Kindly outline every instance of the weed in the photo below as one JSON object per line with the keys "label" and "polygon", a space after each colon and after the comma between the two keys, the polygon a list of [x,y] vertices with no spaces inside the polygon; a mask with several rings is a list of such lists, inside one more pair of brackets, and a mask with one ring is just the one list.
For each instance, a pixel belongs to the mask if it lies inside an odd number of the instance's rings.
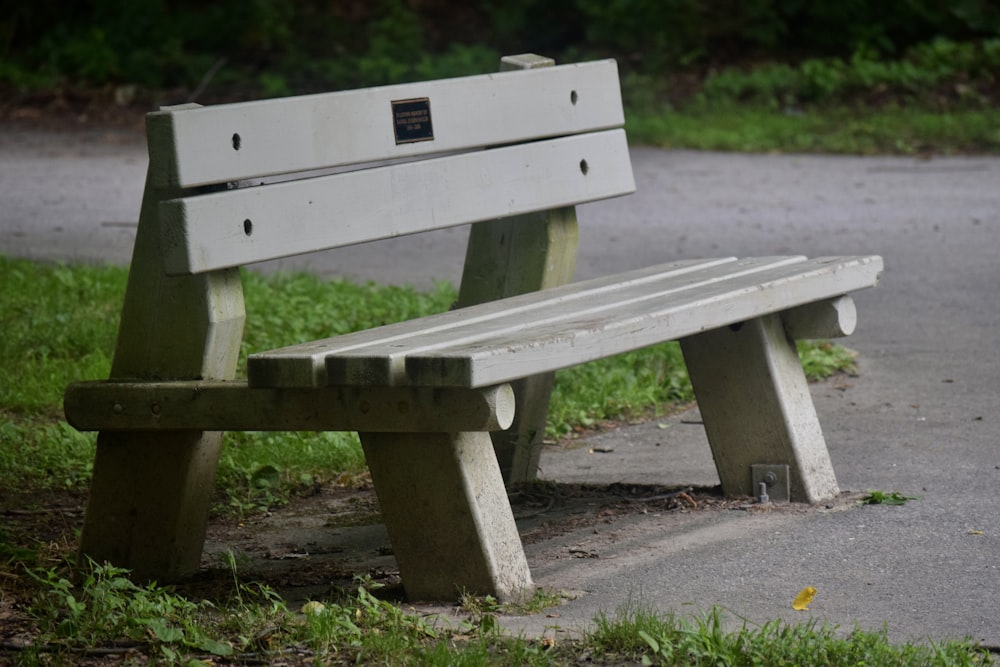
{"label": "weed", "polygon": [[537,588],[530,598],[511,602],[501,603],[493,595],[479,596],[464,592],[460,595],[459,604],[459,610],[477,617],[489,614],[533,614],[560,605],[564,598],[560,593]]}
{"label": "weed", "polygon": [[911,500],[920,499],[916,496],[906,496],[898,492],[886,492],[875,490],[869,492],[858,501],[861,505],[873,505],[877,504],[890,505],[902,505]]}
{"label": "weed", "polygon": [[[591,661],[601,664],[640,661],[644,664],[679,665],[830,665],[992,665],[989,654],[967,642],[890,645],[884,630],[874,632],[856,629],[849,633],[814,622],[792,625],[776,620],[757,627],[730,623],[718,607],[699,616],[680,618],[631,601],[611,616],[601,613],[594,621],[594,630],[580,639],[557,644],[550,636],[535,640],[505,635],[496,616],[512,609],[491,598],[464,597],[467,608],[480,614],[476,622],[442,626],[374,595],[380,585],[367,577],[356,578],[354,591],[337,602],[308,601],[297,614],[289,610],[283,600],[266,586],[241,581],[234,556],[230,553],[222,558],[231,571],[233,587],[228,600],[218,603],[193,601],[155,584],[140,586],[129,580],[124,569],[87,562],[74,579],[67,568],[25,569],[38,589],[26,609],[37,627],[31,644],[20,651],[19,664],[70,664],[85,656],[105,655],[119,651],[156,663],[185,664],[232,661],[237,663],[279,660],[289,653],[316,664],[481,665],[555,665]],[[554,596],[545,592],[535,599],[548,606]]]}
{"label": "weed", "polygon": [[837,373],[845,373],[852,374],[856,372],[856,363],[857,353],[845,347],[826,341],[808,340],[810,341],[798,341],[797,345],[800,359],[807,379],[814,381],[829,377]]}
{"label": "weed", "polygon": [[990,665],[992,661],[987,653],[968,642],[895,645],[889,642],[885,630],[869,631],[856,628],[850,633],[841,632],[836,626],[818,625],[815,621],[792,625],[776,619],[756,628],[743,621],[736,630],[727,630],[725,614],[717,607],[700,616],[685,618],[659,614],[647,609],[631,606],[622,610],[612,619],[598,617],[596,631],[586,640],[592,653],[608,658],[640,659],[643,664],[706,666],[723,665],[735,667],[762,665],[820,665],[836,667],[842,665]]}
{"label": "weed", "polygon": [[152,584],[141,588],[127,578],[127,570],[109,565],[100,565],[89,561],[79,572],[80,582],[75,585],[62,569],[52,568],[27,572],[41,587],[29,610],[38,625],[39,635],[36,645],[61,648],[70,652],[110,643],[128,642],[147,648],[172,662],[185,651],[205,652],[218,656],[230,655],[234,651],[232,645],[220,639],[201,620],[211,606],[206,603],[195,603]]}

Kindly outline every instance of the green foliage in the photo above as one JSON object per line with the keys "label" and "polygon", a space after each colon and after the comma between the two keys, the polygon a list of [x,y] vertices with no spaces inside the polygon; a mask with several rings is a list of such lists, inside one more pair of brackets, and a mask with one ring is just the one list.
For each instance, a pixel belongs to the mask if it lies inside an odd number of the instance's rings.
{"label": "green foliage", "polygon": [[10,489],[60,489],[69,490],[83,488],[90,482],[96,439],[95,434],[79,432],[64,422],[53,422],[52,418],[7,413],[0,407],[0,486]]}
{"label": "green foliage", "polygon": [[125,569],[89,562],[78,574],[80,580],[77,585],[56,568],[27,572],[41,586],[29,612],[37,624],[42,643],[54,644],[66,651],[122,641],[148,643],[154,653],[172,662],[183,653],[194,652],[225,656],[233,654],[233,646],[213,632],[203,619],[211,607],[206,603],[195,603],[153,584],[138,586],[128,579]]}
{"label": "green foliage", "polygon": [[631,142],[674,148],[760,152],[871,154],[912,154],[1000,151],[1000,110],[971,110],[940,113],[908,108],[887,109],[876,113],[869,113],[855,108],[834,106],[815,110],[773,110],[758,108],[698,108],[689,110],[631,114],[625,122]]}
{"label": "green foliage", "polygon": [[123,295],[126,272],[120,268],[101,267],[79,270],[63,265],[26,262],[0,256],[0,267],[4,288],[0,304],[0,357],[5,361],[0,367],[0,406],[7,410],[32,414],[49,413],[61,403],[62,391],[69,382],[81,378],[106,376],[117,325],[118,312]]}
{"label": "green foliage", "polygon": [[648,606],[629,599],[619,607],[613,615],[602,612],[597,615],[592,633],[585,640],[589,648],[599,655],[620,657],[635,660],[641,658],[649,648],[644,636],[658,636],[663,634],[666,628],[675,623],[674,616],[661,614]]}
{"label": "green foliage", "polygon": [[129,647],[133,660],[149,660],[156,664],[200,664],[214,661],[239,663],[281,661],[293,650],[299,659],[325,664],[464,665],[552,665],[577,663],[583,654],[600,664],[634,663],[668,665],[726,665],[737,667],[760,665],[844,666],[863,664],[873,667],[915,665],[991,665],[990,655],[967,641],[896,645],[889,643],[884,630],[873,632],[856,628],[848,634],[814,621],[793,625],[774,620],[758,627],[728,624],[722,611],[715,607],[699,617],[682,618],[627,601],[613,616],[601,613],[594,620],[594,629],[576,641],[532,640],[505,635],[496,619],[509,609],[488,599],[475,599],[469,617],[443,625],[376,596],[381,585],[367,577],[357,577],[354,590],[335,599],[307,601],[297,614],[268,586],[242,582],[231,552],[223,558],[232,576],[232,587],[215,601],[197,601],[157,584],[138,585],[127,578],[127,570],[89,562],[73,572],[67,568],[24,568],[28,578],[35,582],[33,599],[23,608],[36,625],[33,642],[18,655],[19,664],[72,664],[83,656],[110,647]]}
{"label": "green foliage", "polygon": [[885,505],[902,505],[911,500],[919,499],[919,497],[906,496],[898,492],[886,492],[874,490],[869,492],[859,500],[859,504],[866,505],[884,504]]}
{"label": "green foliage", "polygon": [[942,37],[914,46],[902,58],[890,60],[879,57],[878,52],[868,48],[859,48],[848,58],[809,58],[796,67],[782,62],[761,64],[748,70],[729,67],[706,77],[702,94],[705,105],[724,105],[738,103],[751,103],[774,109],[833,102],[844,103],[869,97],[877,101],[881,98],[920,104],[924,107],[941,106],[943,99],[952,107],[989,107],[985,90],[995,85],[994,75],[999,66],[1000,39],[987,39],[980,42],[955,42]]}
{"label": "green foliage", "polygon": [[628,71],[661,76],[666,70],[765,59],[845,58],[860,51],[897,56],[914,45],[942,37],[960,42],[1000,35],[1000,10],[982,0],[887,0],[876,4],[862,0],[752,0],[736,3],[725,0],[555,0],[543,3],[527,0],[493,3],[480,0],[457,7],[446,1],[383,0],[367,3],[343,3],[222,0],[214,3],[98,0],[65,4],[54,0],[22,4],[0,18],[0,79],[20,87],[50,84],[54,80],[91,84],[137,84],[151,89],[196,88],[216,62],[224,65],[212,84],[221,89],[236,82],[259,85],[254,96],[378,84],[418,78],[495,70],[499,53],[536,52],[563,59],[616,56]]}
{"label": "green foliage", "polygon": [[357,331],[447,310],[457,297],[454,288],[446,283],[440,283],[432,290],[425,293],[407,287],[380,286],[373,283],[357,284],[342,280],[327,281],[309,274],[277,274],[268,276],[247,271],[242,274],[247,305],[247,320],[240,357],[245,362],[246,354],[251,351],[271,349],[299,341],[312,340]]}
{"label": "green foliage", "polygon": [[885,631],[870,632],[857,628],[848,634],[814,621],[795,625],[773,620],[756,629],[745,624],[728,631],[723,613],[716,607],[699,617],[681,618],[629,603],[612,616],[601,613],[595,620],[594,630],[578,641],[555,642],[505,636],[495,616],[506,611],[497,605],[473,612],[473,617],[444,627],[376,596],[380,585],[367,577],[357,578],[354,592],[337,600],[309,601],[295,614],[269,587],[241,582],[231,553],[227,560],[234,580],[227,600],[197,602],[153,583],[142,587],[130,581],[122,568],[87,563],[73,583],[68,572],[54,568],[25,570],[36,583],[36,595],[26,610],[37,625],[33,643],[19,656],[21,664],[68,664],[88,650],[125,646],[159,664],[199,664],[210,661],[257,662],[281,659],[292,648],[299,657],[321,664],[472,665],[569,665],[585,654],[603,664],[639,661],[643,664],[752,666],[757,665],[864,665],[891,667],[909,665],[993,665],[988,654],[967,641],[895,645],[888,642]]}
{"label": "green foliage", "polygon": [[811,341],[798,341],[797,346],[800,359],[807,378],[814,381],[825,378],[837,373],[856,373],[856,352],[828,341]]}
{"label": "green foliage", "polygon": [[286,504],[292,496],[309,493],[315,488],[336,479],[342,472],[362,471],[366,465],[356,433],[332,432],[227,432],[217,474],[217,485],[224,491],[222,501],[215,509],[221,512],[231,512],[241,515],[264,511]]}
{"label": "green foliage", "polygon": [[680,618],[629,605],[611,618],[602,615],[596,619],[596,630],[586,640],[592,651],[607,659],[640,659],[643,665],[749,667],[759,665],[787,665],[836,667],[860,665],[883,666],[932,665],[991,665],[992,661],[988,653],[967,641],[938,643],[928,645],[914,644],[895,645],[889,642],[886,631],[869,631],[856,628],[850,633],[840,632],[836,626],[820,625],[815,621],[792,625],[776,619],[756,628],[744,623],[735,630],[727,630],[724,613],[716,607],[699,617]]}
{"label": "green foliage", "polygon": [[551,400],[547,436],[558,437],[565,435],[575,428],[592,426],[602,420],[641,415],[649,407],[693,400],[693,394],[678,342],[670,342],[559,371]]}

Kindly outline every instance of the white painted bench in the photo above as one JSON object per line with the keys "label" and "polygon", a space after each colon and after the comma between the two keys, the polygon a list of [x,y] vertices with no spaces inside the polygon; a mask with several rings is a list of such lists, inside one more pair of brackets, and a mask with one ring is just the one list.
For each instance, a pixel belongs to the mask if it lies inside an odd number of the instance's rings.
{"label": "white painted bench", "polygon": [[[356,430],[360,436],[407,593],[412,599],[453,598],[462,590],[510,599],[531,593],[531,579],[503,482],[534,477],[554,370],[667,340],[680,338],[724,489],[731,494],[753,494],[751,465],[788,465],[791,498],[815,503],[839,492],[793,339],[850,334],[856,318],[849,292],[875,285],[882,266],[879,257],[713,259],[682,261],[571,285],[577,233],[574,205],[634,191],[616,67],[613,60],[556,67],[536,55],[506,58],[499,74],[240,104],[168,108],[148,115],[149,170],[110,381],[73,384],[64,397],[67,419],[79,429],[100,430],[81,551],[133,569],[138,576],[171,579],[195,570],[200,561],[221,436],[223,430]],[[234,378],[245,312],[238,268],[257,261],[471,222],[472,228],[458,308],[445,314],[251,355],[246,382]]]}

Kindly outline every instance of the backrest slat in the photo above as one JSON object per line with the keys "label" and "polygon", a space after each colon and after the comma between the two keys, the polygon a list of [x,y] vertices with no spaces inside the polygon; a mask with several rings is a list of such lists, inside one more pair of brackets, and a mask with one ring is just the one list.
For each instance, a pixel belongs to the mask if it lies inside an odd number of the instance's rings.
{"label": "backrest slat", "polygon": [[[306,96],[203,107],[167,109],[147,115],[147,125],[152,183],[158,187],[191,187],[256,178],[264,176],[468,149],[619,127],[624,123],[616,62],[607,60],[585,63]],[[415,101],[414,105],[393,107],[393,102]]]}
{"label": "backrest slat", "polygon": [[197,273],[322,249],[575,204],[631,193],[635,188],[624,130],[619,129],[535,142],[280,183],[187,197],[162,203],[164,265],[169,275]]}

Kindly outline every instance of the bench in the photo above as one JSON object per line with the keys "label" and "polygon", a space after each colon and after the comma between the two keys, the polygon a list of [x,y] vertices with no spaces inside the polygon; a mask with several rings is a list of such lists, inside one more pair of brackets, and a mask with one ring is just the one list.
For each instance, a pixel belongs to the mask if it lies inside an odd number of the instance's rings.
{"label": "bench", "polygon": [[[857,319],[850,292],[875,285],[883,265],[879,256],[806,259],[802,257],[686,260],[571,284],[577,237],[575,205],[634,191],[616,65],[613,60],[558,66],[548,59],[528,55],[507,57],[496,74],[229,105],[168,107],[147,116],[149,167],[110,381],[73,383],[66,391],[66,420],[81,430],[99,430],[91,493],[81,539],[82,554],[130,568],[137,577],[173,580],[199,568],[222,430],[358,430],[409,599],[453,599],[462,591],[511,599],[532,594],[532,582],[504,484],[534,477],[554,370],[668,340],[680,339],[725,493],[755,495],[753,466],[787,466],[790,498],[815,503],[840,492],[793,340],[849,335]],[[245,312],[239,268],[263,260],[468,223],[472,224],[457,308],[440,315],[250,355],[246,381],[235,377]]]}

